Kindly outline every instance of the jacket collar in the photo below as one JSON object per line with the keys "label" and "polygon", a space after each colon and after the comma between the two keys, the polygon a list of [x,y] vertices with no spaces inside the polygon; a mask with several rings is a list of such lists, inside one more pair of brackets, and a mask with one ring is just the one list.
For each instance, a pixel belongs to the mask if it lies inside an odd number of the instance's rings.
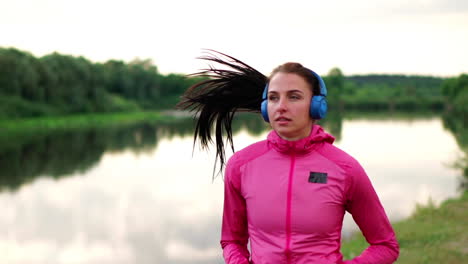
{"label": "jacket collar", "polygon": [[327,142],[331,144],[334,142],[335,138],[331,135],[325,132],[321,126],[314,124],[312,128],[311,132],[309,136],[298,140],[293,141],[289,141],[282,138],[274,130],[269,133],[267,139],[277,151],[290,154],[294,153],[299,154],[305,154],[309,152],[320,143]]}

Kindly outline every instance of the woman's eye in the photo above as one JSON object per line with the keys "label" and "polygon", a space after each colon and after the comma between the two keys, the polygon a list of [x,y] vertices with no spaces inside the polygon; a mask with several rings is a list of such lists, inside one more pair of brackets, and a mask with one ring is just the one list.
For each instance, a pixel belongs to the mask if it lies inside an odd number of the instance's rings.
{"label": "woman's eye", "polygon": [[268,98],[269,101],[274,101],[278,99],[278,97],[273,95],[270,95]]}
{"label": "woman's eye", "polygon": [[301,97],[297,95],[292,95],[289,97],[293,100],[299,100]]}

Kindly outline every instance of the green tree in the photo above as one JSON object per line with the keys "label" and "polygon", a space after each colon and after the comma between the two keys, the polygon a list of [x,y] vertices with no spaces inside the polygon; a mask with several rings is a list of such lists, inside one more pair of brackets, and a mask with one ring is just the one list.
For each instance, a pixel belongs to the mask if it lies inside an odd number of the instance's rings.
{"label": "green tree", "polygon": [[341,110],[342,110],[344,106],[342,100],[341,100],[344,90],[344,76],[342,72],[339,68],[332,68],[329,72],[325,79],[327,88],[329,92],[327,96],[331,107],[335,106],[336,107]]}
{"label": "green tree", "polygon": [[461,74],[459,77],[447,79],[442,86],[442,92],[446,99],[448,106],[456,111],[464,114],[468,113],[468,74]]}
{"label": "green tree", "polygon": [[23,97],[23,98],[31,100],[41,100],[43,96],[43,92],[40,85],[39,86],[40,78],[37,69],[40,66],[35,58],[30,54],[13,48],[5,49],[0,47],[0,93],[7,95]]}
{"label": "green tree", "polygon": [[155,101],[159,100],[160,90],[160,78],[158,74],[157,67],[153,65],[152,61],[148,59],[143,60],[136,59],[129,63],[129,68],[132,79],[132,98],[136,99],[148,107],[151,107],[151,105],[156,105]]}

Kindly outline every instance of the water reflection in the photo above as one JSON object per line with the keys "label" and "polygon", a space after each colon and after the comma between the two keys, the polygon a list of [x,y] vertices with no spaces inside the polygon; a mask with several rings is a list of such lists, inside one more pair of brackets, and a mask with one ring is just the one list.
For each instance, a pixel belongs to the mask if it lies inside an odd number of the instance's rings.
{"label": "water reflection", "polygon": [[455,137],[457,143],[461,150],[461,154],[457,158],[452,164],[452,167],[459,170],[461,175],[460,180],[460,188],[464,191],[468,190],[468,113],[445,113],[443,116],[443,122],[444,128],[448,129]]}
{"label": "water reflection", "polygon": [[222,183],[219,179],[212,185],[209,172],[206,176],[195,175],[201,171],[196,167],[204,164],[204,170],[211,168],[211,159],[207,165],[207,153],[198,153],[192,160],[191,151],[183,151],[187,146],[191,147],[191,137],[180,138],[175,136],[172,140],[161,141],[158,148],[143,155],[135,155],[133,151],[128,150],[117,153],[106,153],[98,164],[83,174],[78,172],[57,182],[46,178],[37,179],[34,183],[19,189],[14,193],[7,192],[0,196],[0,206],[5,209],[0,218],[0,252],[8,252],[0,256],[0,263],[179,263],[214,263],[220,258],[218,245],[219,215],[222,197]]}
{"label": "water reflection", "polygon": [[[357,119],[350,121],[345,120],[343,126],[344,135],[342,140],[336,144],[351,154],[361,163],[369,175],[391,221],[397,221],[408,217],[414,210],[417,204],[425,205],[432,201],[437,205],[449,198],[454,197],[458,194],[457,190],[459,183],[456,171],[447,166],[456,156],[458,147],[452,135],[443,129],[440,118],[425,119],[408,121],[395,120],[379,121],[362,120]],[[351,218],[348,214],[345,218],[345,228],[352,229],[357,229]]]}
{"label": "water reflection", "polygon": [[[2,187],[11,191],[0,192],[0,206],[3,210],[0,218],[0,263],[87,263],[91,264],[112,263],[144,264],[149,263],[179,264],[192,263],[222,263],[219,237],[223,190],[222,179],[218,177],[212,182],[213,153],[201,152],[196,147],[192,156],[192,119],[163,124],[139,124],[126,127],[70,132],[60,132],[20,143],[18,148],[1,150],[1,179],[15,174],[14,184],[2,179]],[[337,129],[342,138],[336,143],[354,156],[363,164],[371,178],[391,219],[398,220],[408,216],[417,203],[427,203],[430,198],[437,202],[457,195],[457,172],[446,166],[456,155],[460,139],[444,130],[440,117],[376,120],[337,117],[338,122],[323,123],[327,130]],[[267,133],[265,124],[255,116],[235,124],[235,147],[239,149],[255,141],[263,139]],[[348,216],[345,221],[344,233],[355,230]],[[20,165],[7,167],[6,161]],[[10,155],[16,153],[14,159]]]}

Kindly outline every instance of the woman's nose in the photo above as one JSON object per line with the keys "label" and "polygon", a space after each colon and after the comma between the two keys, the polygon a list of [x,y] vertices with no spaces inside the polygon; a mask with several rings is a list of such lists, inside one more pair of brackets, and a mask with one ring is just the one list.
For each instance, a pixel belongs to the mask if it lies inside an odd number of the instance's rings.
{"label": "woman's nose", "polygon": [[287,100],[283,98],[281,98],[278,103],[278,111],[283,111],[287,110]]}

